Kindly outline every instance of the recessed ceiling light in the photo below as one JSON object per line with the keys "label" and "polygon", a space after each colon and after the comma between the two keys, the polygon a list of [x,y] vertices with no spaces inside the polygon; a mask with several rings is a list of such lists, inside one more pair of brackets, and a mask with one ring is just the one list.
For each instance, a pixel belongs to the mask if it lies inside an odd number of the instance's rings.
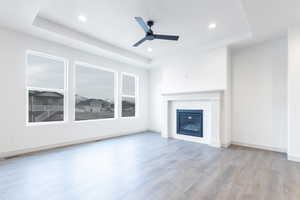
{"label": "recessed ceiling light", "polygon": [[147,50],[148,52],[152,52],[152,48],[150,47],[148,47]]}
{"label": "recessed ceiling light", "polygon": [[210,23],[208,27],[211,31],[212,30],[216,28],[216,23]]}
{"label": "recessed ceiling light", "polygon": [[83,15],[79,15],[78,18],[78,20],[82,22],[86,22],[87,18]]}

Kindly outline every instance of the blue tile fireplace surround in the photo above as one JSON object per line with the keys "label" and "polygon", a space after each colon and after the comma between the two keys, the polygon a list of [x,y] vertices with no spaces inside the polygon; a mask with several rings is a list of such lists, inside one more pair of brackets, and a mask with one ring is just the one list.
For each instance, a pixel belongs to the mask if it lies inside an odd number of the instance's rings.
{"label": "blue tile fireplace surround", "polygon": [[190,110],[182,109],[178,109],[176,110],[177,116],[177,134],[192,136],[197,137],[203,137],[203,110]]}

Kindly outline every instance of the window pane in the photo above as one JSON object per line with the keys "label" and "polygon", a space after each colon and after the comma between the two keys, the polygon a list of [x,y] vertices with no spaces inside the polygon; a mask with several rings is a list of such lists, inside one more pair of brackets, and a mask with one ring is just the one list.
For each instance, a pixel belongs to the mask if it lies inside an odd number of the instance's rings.
{"label": "window pane", "polygon": [[59,121],[63,121],[64,119],[64,113],[63,109],[64,105],[64,96],[62,93],[45,91],[29,90],[28,102],[29,104],[29,122],[44,122]]}
{"label": "window pane", "polygon": [[76,105],[75,120],[86,120],[95,119],[114,118],[114,73],[101,70],[95,68],[91,68],[78,65],[76,67]]}
{"label": "window pane", "polygon": [[32,87],[46,88],[59,89],[64,89],[64,62],[51,59],[35,55],[29,54],[27,58],[28,65],[27,68],[27,86]]}
{"label": "window pane", "polygon": [[123,75],[123,76],[122,80],[123,78],[122,89],[122,94],[126,95],[130,95],[134,96],[135,94],[135,77],[126,75]]}
{"label": "window pane", "polygon": [[122,117],[134,117],[135,115],[135,98],[129,97],[122,97]]}

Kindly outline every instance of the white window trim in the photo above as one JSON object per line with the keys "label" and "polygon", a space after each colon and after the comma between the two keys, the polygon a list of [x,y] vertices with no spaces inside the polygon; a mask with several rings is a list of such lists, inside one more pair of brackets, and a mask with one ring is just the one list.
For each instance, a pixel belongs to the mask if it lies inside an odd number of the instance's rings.
{"label": "white window trim", "polygon": [[[74,85],[73,92],[73,98],[74,102],[73,109],[73,122],[76,123],[83,123],[88,122],[86,123],[92,122],[107,121],[114,120],[118,119],[118,110],[119,106],[118,95],[118,75],[117,71],[100,66],[91,64],[85,62],[79,61],[75,61],[74,63],[73,82],[73,87]],[[112,72],[114,75],[114,118],[95,119],[81,120],[76,120],[76,77],[76,68],[79,64],[82,67],[84,67],[96,69],[108,72]]]}
{"label": "white window trim", "polygon": [[[125,119],[134,119],[139,117],[139,77],[135,74],[125,72],[121,72],[121,78],[120,97],[120,118]],[[127,97],[134,98],[135,100],[135,116],[131,116],[125,117],[122,116],[122,97]],[[123,77],[124,75],[133,77],[135,80],[135,95],[129,95],[123,94]]]}
{"label": "white window trim", "polygon": [[[40,52],[31,50],[27,50],[25,54],[25,64],[26,68],[25,83],[25,94],[26,110],[25,114],[26,114],[25,120],[26,118],[26,126],[37,126],[44,125],[61,124],[66,123],[68,120],[68,71],[69,61],[65,58],[52,55],[45,53]],[[64,119],[61,121],[41,122],[29,122],[29,100],[28,98],[29,90],[34,90],[49,91],[63,93],[64,97]],[[28,79],[27,75],[28,63],[28,56],[31,55],[38,56],[44,58],[62,62],[64,63],[64,88],[62,89],[45,88],[39,87],[32,87],[28,86]]]}

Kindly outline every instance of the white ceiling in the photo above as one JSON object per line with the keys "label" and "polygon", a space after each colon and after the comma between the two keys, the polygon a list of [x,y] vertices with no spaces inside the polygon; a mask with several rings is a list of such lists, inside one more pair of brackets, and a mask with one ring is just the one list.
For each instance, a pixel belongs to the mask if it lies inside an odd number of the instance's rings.
{"label": "white ceiling", "polygon": [[292,26],[300,23],[300,14],[299,10],[300,6],[300,0],[242,0],[242,4],[249,23],[252,32],[254,36],[261,38],[267,38],[286,32],[289,26]]}
{"label": "white ceiling", "polygon": [[[78,47],[81,39],[86,37],[89,44],[83,47],[88,51],[105,55],[105,52],[100,52],[101,48],[106,49],[106,53],[111,52],[109,57],[122,60],[122,53],[126,58],[124,62],[130,62],[136,59],[140,61],[134,64],[148,66],[147,59],[157,60],[164,55],[180,50],[194,47],[205,48],[238,43],[244,40],[249,41],[267,39],[276,35],[284,34],[289,26],[300,23],[300,13],[297,9],[300,5],[300,1],[294,0],[229,0],[223,1],[215,0],[121,0],[27,0],[1,0],[0,13],[0,25],[6,26],[58,42],[64,41],[69,46]],[[157,40],[148,41],[139,47],[135,48],[131,45],[143,37],[144,33],[133,18],[138,15],[147,20],[155,20],[154,31],[163,34],[177,34],[181,36],[178,42]],[[59,25],[61,29],[67,27],[68,31],[57,32],[55,28],[50,29],[50,25],[35,27],[33,23],[36,17],[49,20],[54,25]],[[208,30],[208,25],[211,21],[217,24],[215,31]],[[77,18],[81,14],[87,17],[86,23],[79,22]],[[68,35],[72,31],[84,34],[79,37]],[[152,53],[147,52],[147,47],[152,47]],[[58,35],[65,38],[64,40],[59,39]],[[47,31],[40,29],[47,27]]]}
{"label": "white ceiling", "polygon": [[[105,0],[92,0],[88,1],[78,0],[51,0],[40,8],[40,15],[43,17],[86,33],[100,39],[114,44],[143,55],[147,56],[156,57],[161,55],[165,52],[185,45],[202,44],[213,42],[229,37],[244,35],[250,32],[247,23],[243,16],[243,11],[241,8],[239,0],[219,1],[221,0],[191,0],[187,1],[177,0]],[[156,21],[153,30],[158,33],[169,34],[176,34],[180,35],[180,41],[176,42],[159,40],[149,41],[137,48],[131,46],[145,35],[134,19],[135,16],[142,16],[146,20],[150,19]],[[218,30],[213,32],[208,30],[207,26],[211,21],[215,21],[218,25]],[[82,23],[77,20],[77,16],[81,13],[87,17],[86,23]],[[150,45],[154,50],[150,55],[146,50]]]}

